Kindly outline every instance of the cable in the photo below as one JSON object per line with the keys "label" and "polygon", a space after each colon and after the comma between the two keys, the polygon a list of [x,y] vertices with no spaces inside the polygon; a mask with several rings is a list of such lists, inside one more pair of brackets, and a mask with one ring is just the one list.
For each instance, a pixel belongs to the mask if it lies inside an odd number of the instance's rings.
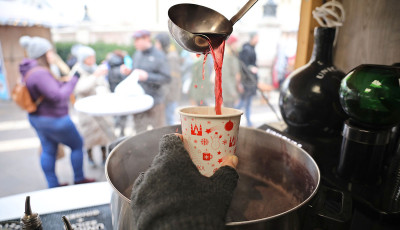
{"label": "cable", "polygon": [[321,6],[314,9],[312,13],[314,18],[318,22],[321,27],[335,27],[342,26],[345,19],[345,11],[341,3],[337,1],[334,0],[332,1],[327,2]]}

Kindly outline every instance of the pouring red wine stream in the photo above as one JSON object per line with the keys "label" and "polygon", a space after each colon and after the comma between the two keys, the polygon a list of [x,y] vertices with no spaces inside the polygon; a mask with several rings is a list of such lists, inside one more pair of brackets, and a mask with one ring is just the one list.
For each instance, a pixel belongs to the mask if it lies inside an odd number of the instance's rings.
{"label": "pouring red wine stream", "polygon": [[211,53],[214,60],[215,80],[215,86],[214,90],[215,96],[215,110],[217,115],[221,115],[221,107],[223,103],[222,90],[222,69],[224,53],[225,45],[225,39],[218,48],[214,50],[211,45],[212,41],[208,38],[209,48],[210,46],[210,51],[204,54],[203,69],[203,81],[204,79],[204,69],[206,61],[207,55],[207,54]]}

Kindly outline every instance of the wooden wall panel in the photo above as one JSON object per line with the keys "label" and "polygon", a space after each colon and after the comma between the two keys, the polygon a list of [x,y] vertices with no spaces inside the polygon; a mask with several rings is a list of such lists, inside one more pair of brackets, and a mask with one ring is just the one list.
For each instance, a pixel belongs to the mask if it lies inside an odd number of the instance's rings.
{"label": "wooden wall panel", "polygon": [[296,57],[295,64],[295,68],[300,67],[306,64],[309,60],[311,56],[313,48],[314,38],[314,28],[318,25],[317,21],[312,17],[312,11],[323,3],[323,0],[302,0],[301,5],[299,28],[298,33]]}
{"label": "wooden wall panel", "polygon": [[381,64],[390,65],[396,62],[400,62],[400,1],[396,0],[364,0],[360,1],[354,0],[341,0],[346,12],[346,19],[344,25],[340,28],[335,49],[334,62],[336,66],[346,72],[361,64]]}

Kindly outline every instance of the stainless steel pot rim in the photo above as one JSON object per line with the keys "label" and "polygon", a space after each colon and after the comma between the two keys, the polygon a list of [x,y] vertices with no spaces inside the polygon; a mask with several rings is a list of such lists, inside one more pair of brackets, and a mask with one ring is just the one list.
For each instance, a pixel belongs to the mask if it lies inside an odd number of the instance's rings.
{"label": "stainless steel pot rim", "polygon": [[[303,151],[312,163],[316,166],[317,172],[317,184],[314,189],[310,196],[302,202],[296,206],[290,209],[275,215],[263,218],[252,220],[236,222],[229,222],[225,224],[228,226],[235,226],[247,224],[251,224],[261,222],[268,220],[277,218],[284,215],[288,214],[298,209],[311,200],[316,194],[320,185],[320,171],[314,159],[303,149],[302,148]],[[297,148],[300,148],[295,144],[290,142],[281,137],[277,136],[276,137],[285,142]],[[261,133],[265,133],[266,132],[258,129],[254,129],[256,131]],[[254,128],[244,128],[247,129],[252,129]]]}
{"label": "stainless steel pot rim", "polygon": [[[114,153],[115,155],[115,153],[120,145],[122,145],[126,142],[130,140],[133,137],[128,137],[130,138],[127,138],[114,147],[107,158],[105,164],[105,172],[106,178],[108,182],[116,193],[118,194],[118,196],[130,204],[130,199],[126,197],[120,192],[119,191],[114,185],[111,180],[109,176],[108,169],[109,161],[111,158]],[[140,135],[142,134],[137,134]]]}
{"label": "stainless steel pot rim", "polygon": [[[226,226],[237,226],[247,224],[252,224],[269,220],[274,219],[287,214],[293,212],[301,207],[311,200],[316,194],[320,185],[320,171],[318,166],[315,161],[306,151],[302,149],[306,156],[316,167],[317,175],[317,184],[313,190],[313,191],[309,197],[296,206],[290,209],[275,215],[253,220],[233,222],[226,223]],[[113,184],[110,179],[108,175],[108,164],[109,160],[115,152],[117,152],[118,147],[133,138],[134,136],[127,138],[116,146],[110,153],[106,161],[105,166],[106,179],[120,198],[121,198],[130,204],[131,200],[121,193]],[[275,136],[278,138],[292,146],[299,148],[299,147],[292,143],[286,140],[281,137]],[[244,127],[239,128],[246,129],[251,129],[254,131],[259,132],[264,134],[265,132],[261,130],[257,129]],[[147,133],[144,132],[136,135],[143,135]]]}

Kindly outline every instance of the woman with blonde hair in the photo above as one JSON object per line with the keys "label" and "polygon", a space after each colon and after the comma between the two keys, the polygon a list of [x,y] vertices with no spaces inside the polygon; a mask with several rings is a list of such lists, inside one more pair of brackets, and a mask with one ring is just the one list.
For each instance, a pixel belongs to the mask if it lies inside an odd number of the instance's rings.
{"label": "woman with blonde hair", "polygon": [[45,175],[49,188],[61,186],[68,184],[60,184],[55,172],[55,166],[58,144],[61,143],[67,146],[71,149],[71,161],[74,173],[74,184],[94,182],[94,180],[85,178],[83,171],[83,141],[68,113],[68,105],[70,96],[74,88],[78,81],[79,75],[71,76],[69,80],[64,82],[57,81],[50,71],[50,64],[53,60],[53,52],[51,43],[46,39],[39,37],[34,37],[24,36],[20,38],[20,45],[25,48],[28,57],[23,60],[20,65],[20,71],[33,100],[40,102],[36,111],[28,114],[29,122],[35,130],[40,140],[42,151],[40,159],[42,169]]}

